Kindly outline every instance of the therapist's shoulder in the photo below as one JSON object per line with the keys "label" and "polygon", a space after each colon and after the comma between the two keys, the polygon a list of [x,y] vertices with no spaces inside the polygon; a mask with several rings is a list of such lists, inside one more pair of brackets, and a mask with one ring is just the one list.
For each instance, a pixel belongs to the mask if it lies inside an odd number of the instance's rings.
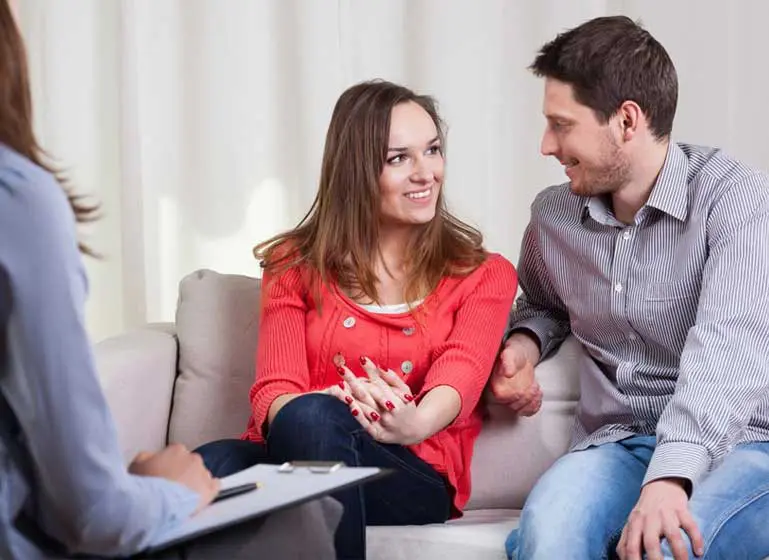
{"label": "therapist's shoulder", "polygon": [[[65,191],[53,175],[48,171],[4,145],[0,144],[0,195],[3,201],[0,211],[8,215],[14,214],[20,217],[35,219],[46,217],[53,219],[65,217],[70,222],[75,221]],[[40,225],[34,222],[26,224],[31,226]]]}
{"label": "therapist's shoulder", "polygon": [[74,212],[66,193],[55,177],[48,171],[4,145],[0,144],[0,262],[14,270],[27,269],[46,265],[54,256],[56,260],[79,260],[79,254]]}
{"label": "therapist's shoulder", "polygon": [[0,217],[0,225],[6,237],[13,234],[16,245],[29,241],[29,236],[37,237],[52,233],[74,239],[75,216],[64,188],[50,172],[4,145],[0,144]]}

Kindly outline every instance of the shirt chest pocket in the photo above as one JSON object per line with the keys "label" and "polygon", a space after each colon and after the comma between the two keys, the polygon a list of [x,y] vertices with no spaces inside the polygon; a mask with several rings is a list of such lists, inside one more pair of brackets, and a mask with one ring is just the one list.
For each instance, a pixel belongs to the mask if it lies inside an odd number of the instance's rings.
{"label": "shirt chest pocket", "polygon": [[640,292],[642,297],[631,302],[629,317],[631,323],[647,342],[653,341],[675,354],[680,353],[683,348],[688,331],[695,324],[700,291],[699,282],[691,280],[673,281],[648,283]]}

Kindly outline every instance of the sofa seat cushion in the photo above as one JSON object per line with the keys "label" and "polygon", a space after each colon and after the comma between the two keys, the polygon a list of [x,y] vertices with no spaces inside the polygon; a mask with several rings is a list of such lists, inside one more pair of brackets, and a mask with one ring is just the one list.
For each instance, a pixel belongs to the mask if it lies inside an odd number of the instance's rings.
{"label": "sofa seat cushion", "polygon": [[371,560],[408,560],[416,558],[423,560],[506,560],[504,545],[507,536],[511,530],[517,527],[520,511],[508,509],[484,509],[469,511],[461,518],[446,523],[422,526],[376,526],[367,528],[367,557]]}

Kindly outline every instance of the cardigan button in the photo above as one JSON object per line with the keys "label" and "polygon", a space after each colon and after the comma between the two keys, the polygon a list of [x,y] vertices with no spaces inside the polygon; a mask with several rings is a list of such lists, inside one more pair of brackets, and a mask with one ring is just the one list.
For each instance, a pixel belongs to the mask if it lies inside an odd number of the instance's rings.
{"label": "cardigan button", "polygon": [[413,364],[411,361],[407,360],[401,363],[401,371],[405,374],[410,374],[413,370]]}
{"label": "cardigan button", "polygon": [[346,328],[352,328],[356,323],[356,322],[355,318],[350,316],[346,318],[343,322],[343,326]]}

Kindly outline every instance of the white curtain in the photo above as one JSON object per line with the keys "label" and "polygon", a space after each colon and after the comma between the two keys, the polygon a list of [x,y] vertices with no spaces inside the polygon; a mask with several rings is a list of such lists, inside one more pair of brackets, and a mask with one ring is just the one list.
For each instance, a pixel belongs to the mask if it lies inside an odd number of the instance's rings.
{"label": "white curtain", "polygon": [[484,231],[488,246],[515,261],[530,202],[539,189],[564,179],[558,166],[539,155],[542,83],[525,70],[539,46],[559,32],[597,15],[621,13],[640,19],[667,48],[678,68],[681,93],[674,133],[678,140],[720,146],[756,165],[769,169],[769,112],[765,111],[769,90],[768,35],[769,3],[759,0],[600,1],[596,0],[125,0],[19,0],[19,14],[31,61],[37,127],[43,143],[67,170],[82,192],[94,193],[103,203],[105,218],[87,232],[91,246],[105,254],[105,261],[88,263],[91,285],[88,325],[97,339],[149,321],[173,320],[179,279],[199,267],[251,275],[259,273],[250,249],[258,241],[295,224],[308,207],[315,192],[325,131],[335,99],[348,86],[363,79],[386,78],[436,96],[449,126],[447,194],[454,211]]}

